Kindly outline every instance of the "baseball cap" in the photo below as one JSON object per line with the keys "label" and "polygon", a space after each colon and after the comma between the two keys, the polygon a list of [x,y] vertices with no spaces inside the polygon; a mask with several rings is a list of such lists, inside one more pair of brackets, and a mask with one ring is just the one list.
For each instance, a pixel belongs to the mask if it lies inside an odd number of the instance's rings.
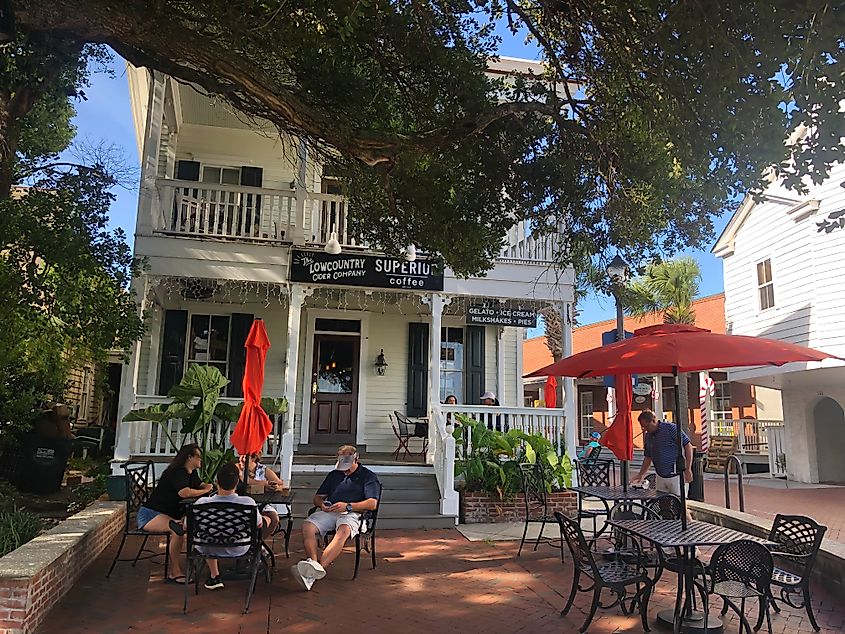
{"label": "baseball cap", "polygon": [[496,400],[496,396],[495,393],[491,392],[487,392],[483,393],[480,398],[480,400],[490,399],[491,400]]}
{"label": "baseball cap", "polygon": [[590,437],[597,440],[601,438],[601,434],[598,432],[592,432]]}
{"label": "baseball cap", "polygon": [[337,461],[335,466],[335,470],[345,471],[351,468],[355,463],[358,454],[342,454],[337,457]]}

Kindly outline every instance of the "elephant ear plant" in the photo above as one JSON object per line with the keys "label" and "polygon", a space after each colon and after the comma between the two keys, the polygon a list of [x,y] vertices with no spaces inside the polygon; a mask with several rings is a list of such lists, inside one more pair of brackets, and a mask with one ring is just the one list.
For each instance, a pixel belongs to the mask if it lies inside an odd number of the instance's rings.
{"label": "elephant ear plant", "polygon": [[[235,460],[234,452],[228,443],[231,425],[238,420],[244,402],[235,405],[219,402],[220,392],[229,382],[216,367],[193,364],[189,367],[179,384],[173,387],[168,394],[172,399],[171,404],[162,404],[131,411],[124,417],[124,421],[149,421],[159,425],[175,453],[182,444],[195,443],[203,449],[203,459],[199,477],[205,482],[212,482],[221,465]],[[270,417],[287,411],[287,399],[264,398],[261,405]],[[177,442],[168,429],[169,420],[181,420],[181,442]]]}

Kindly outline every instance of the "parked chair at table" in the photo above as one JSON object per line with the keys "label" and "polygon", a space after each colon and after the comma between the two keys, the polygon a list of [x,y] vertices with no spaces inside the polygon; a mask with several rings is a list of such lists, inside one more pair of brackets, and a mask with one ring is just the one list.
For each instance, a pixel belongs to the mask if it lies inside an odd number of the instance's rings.
{"label": "parked chair at table", "polygon": [[[584,463],[580,461],[576,462],[576,466],[579,486],[588,487],[606,487],[611,486],[610,467],[611,461],[596,461]],[[598,518],[607,516],[608,510],[606,506],[599,509],[584,509],[583,504],[584,494],[578,494],[578,520],[587,519],[592,520],[593,528],[593,538],[598,532],[597,522]]]}
{"label": "parked chair at table", "polygon": [[[564,516],[557,510],[554,514],[573,559],[573,578],[570,594],[560,615],[566,616],[573,604],[578,591],[593,591],[593,599],[587,617],[579,630],[582,634],[587,631],[598,607],[611,608],[619,604],[624,614],[630,613],[624,602],[629,599],[632,605],[638,604],[644,631],[650,631],[647,618],[649,601],[654,583],[645,568],[636,562],[630,564],[620,560],[598,565],[588,545],[578,522]],[[617,598],[608,605],[601,605],[601,594],[606,588]],[[594,581],[590,588],[582,588],[580,584],[581,574]],[[635,592],[629,596],[628,586],[635,586]]]}
{"label": "parked chair at table", "polygon": [[[257,506],[230,502],[210,502],[202,504],[195,504],[189,507],[187,517],[187,566],[184,593],[183,613],[187,612],[188,596],[188,585],[193,574],[195,589],[195,594],[199,593],[201,567],[206,559],[246,559],[249,576],[246,599],[243,614],[248,613],[252,597],[254,593],[259,569],[263,561],[263,555],[260,528],[261,522]],[[265,562],[264,567],[266,580],[269,584],[269,567]]]}
{"label": "parked chair at table", "polygon": [[[117,562],[124,562],[131,561],[134,568],[138,561],[160,556],[159,552],[146,549],[147,542],[150,537],[165,537],[166,541],[164,553],[164,578],[168,579],[171,531],[152,532],[137,528],[137,510],[146,503],[154,487],[154,467],[151,461],[146,462],[128,462],[123,464],[126,495],[125,503],[126,507],[122,539],[117,552],[107,573],[106,578],[110,576]],[[144,537],[135,556],[131,558],[121,559],[120,556],[128,536]]]}
{"label": "parked chair at table", "polygon": [[[810,594],[810,583],[812,571],[827,527],[821,525],[811,518],[803,516],[777,514],[767,539],[778,544],[772,553],[777,562],[785,562],[792,572],[776,567],[772,577],[772,585],[780,589],[779,599],[794,609],[806,609],[810,621],[816,632],[820,629],[813,613]],[[792,595],[801,593],[801,603],[793,601]],[[772,595],[771,602],[776,611],[781,611]]]}
{"label": "parked chair at table", "polygon": [[[740,632],[752,633],[752,629],[745,613],[746,600],[750,599],[759,601],[759,613],[754,631],[759,630],[765,615],[769,634],[773,633],[769,608],[770,584],[774,567],[773,559],[769,550],[760,543],[749,540],[741,540],[719,546],[712,556],[709,567],[710,581],[708,593],[721,597],[723,601],[722,615],[726,614],[729,606],[740,616]],[[708,623],[708,607],[705,601],[703,631],[707,631]]]}
{"label": "parked chair at table", "polygon": [[[533,464],[529,463],[520,464],[520,473],[524,497],[525,525],[517,556],[521,555],[522,548],[526,540],[528,528],[531,523],[541,523],[540,529],[533,550],[536,551],[542,538],[546,523],[552,524],[556,522],[548,504],[546,479],[542,464],[538,462]],[[561,558],[563,562],[564,554],[563,545],[561,536]]]}
{"label": "parked chair at table", "polygon": [[392,415],[388,415],[391,421],[391,425],[394,433],[398,441],[398,445],[394,453],[394,459],[398,460],[400,452],[404,450],[403,461],[409,455],[413,453],[410,449],[409,444],[412,439],[417,438],[421,439],[422,443],[422,448],[418,455],[424,455],[428,447],[428,425],[420,421],[412,421],[406,416],[395,410]]}
{"label": "parked chair at table", "polygon": [[645,506],[659,519],[670,520],[678,520],[682,518],[683,508],[680,499],[672,494],[668,493],[659,497],[649,499],[644,502]]}

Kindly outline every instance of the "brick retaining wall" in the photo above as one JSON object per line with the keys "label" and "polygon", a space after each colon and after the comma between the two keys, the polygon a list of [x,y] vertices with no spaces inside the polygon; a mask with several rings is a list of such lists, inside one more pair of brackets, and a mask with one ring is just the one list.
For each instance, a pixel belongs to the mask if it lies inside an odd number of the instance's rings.
{"label": "brick retaining wall", "polygon": [[35,632],[48,611],[64,596],[86,569],[122,530],[126,504],[114,502],[96,502],[62,523],[0,559],[0,634],[28,634]]}
{"label": "brick retaining wall", "polygon": [[[525,521],[524,495],[520,493],[508,500],[501,500],[486,493],[480,492],[461,492],[460,503],[460,521],[467,524],[480,523],[520,522]],[[574,516],[577,512],[577,494],[569,490],[556,492],[546,495],[551,511],[560,511],[563,515]]]}

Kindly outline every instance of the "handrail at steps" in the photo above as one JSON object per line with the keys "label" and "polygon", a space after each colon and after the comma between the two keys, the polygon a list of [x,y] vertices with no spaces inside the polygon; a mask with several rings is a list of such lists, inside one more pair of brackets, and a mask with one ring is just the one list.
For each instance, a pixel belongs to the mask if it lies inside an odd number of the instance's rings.
{"label": "handrail at steps", "polygon": [[731,510],[731,499],[729,477],[730,465],[734,464],[737,475],[739,506],[739,512],[745,512],[744,495],[743,480],[742,463],[736,455],[732,455],[725,461],[724,474],[725,499],[726,509]]}
{"label": "handrail at steps", "polygon": [[455,458],[456,445],[439,404],[433,404],[432,409],[432,425],[430,425],[430,461],[433,465],[441,497],[440,504],[440,514],[457,517],[459,513],[459,496],[454,486]]}

